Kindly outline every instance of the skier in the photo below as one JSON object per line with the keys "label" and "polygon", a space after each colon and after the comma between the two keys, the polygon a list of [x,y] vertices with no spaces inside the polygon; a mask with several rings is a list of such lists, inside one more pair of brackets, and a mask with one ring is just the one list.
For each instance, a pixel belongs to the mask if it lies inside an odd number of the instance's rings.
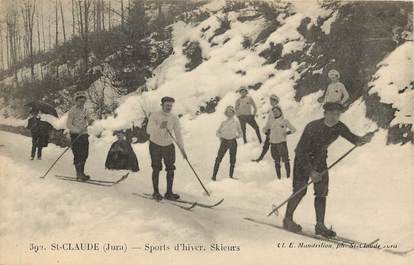
{"label": "skier", "polygon": [[[373,136],[373,132],[361,137],[357,136],[350,131],[346,125],[339,120],[340,116],[344,109],[340,103],[331,103],[329,102],[324,104],[324,118],[313,121],[307,124],[295,150],[296,154],[294,164],[293,175],[293,192],[296,192],[307,184],[310,177],[313,180],[315,197],[314,204],[316,215],[316,220],[315,233],[327,237],[333,237],[337,235],[333,230],[326,227],[324,222],[326,205],[326,198],[328,194],[328,187],[329,177],[328,172],[321,175],[320,173],[327,170],[327,149],[340,135],[355,145],[360,146],[369,142]],[[306,189],[288,202],[285,217],[283,221],[283,227],[287,230],[294,232],[299,232],[303,228],[293,221],[293,214],[299,203],[306,193]]]}
{"label": "skier", "polygon": [[230,156],[230,164],[229,177],[233,178],[234,169],[236,161],[237,149],[237,141],[236,139],[242,136],[242,130],[239,121],[234,118],[235,114],[235,110],[233,106],[228,106],[225,111],[225,114],[227,118],[225,121],[223,121],[218,129],[216,134],[219,138],[221,142],[215,162],[212,180],[216,182],[216,178],[219,168],[220,164],[228,149],[229,150]]}
{"label": "skier", "polygon": [[[241,96],[236,100],[235,108],[236,114],[240,122],[243,136],[244,143],[247,143],[246,134],[246,123],[250,125],[255,131],[260,143],[262,143],[262,141],[259,127],[255,119],[255,116],[257,112],[257,108],[255,103],[252,97],[248,96],[248,91],[246,87],[241,87],[239,91]],[[252,112],[252,107],[253,109],[253,115]]]}
{"label": "skier", "polygon": [[123,169],[128,170],[135,172],[139,171],[139,166],[138,162],[137,157],[130,143],[126,139],[125,133],[122,131],[116,131],[115,133],[117,137],[117,141],[112,144],[107,156],[105,164],[105,168],[110,169],[119,170]]}
{"label": "skier", "polygon": [[32,138],[31,160],[34,160],[35,155],[37,149],[37,159],[41,161],[42,155],[42,149],[48,145],[49,137],[49,132],[51,128],[50,124],[46,122],[41,120],[39,115],[39,111],[35,109],[33,109],[30,113],[30,119],[29,117],[27,128],[30,129]]}
{"label": "skier", "polygon": [[89,145],[87,129],[90,119],[88,114],[85,108],[85,104],[87,99],[87,94],[83,91],[79,91],[75,93],[74,98],[75,104],[68,113],[67,124],[67,128],[69,129],[73,154],[74,158],[73,162],[75,166],[76,174],[78,180],[85,181],[91,178],[85,174],[84,170],[86,161],[88,157],[89,149]]}
{"label": "skier", "polygon": [[162,200],[162,196],[159,192],[158,186],[159,180],[159,175],[162,168],[162,160],[163,160],[166,168],[167,188],[164,198],[170,200],[176,200],[181,197],[173,192],[174,170],[176,169],[175,165],[175,147],[172,139],[169,133],[174,132],[180,150],[184,159],[188,159],[185,151],[181,132],[181,128],[179,120],[177,116],[171,113],[175,100],[171,97],[163,97],[161,100],[161,111],[156,112],[151,114],[147,126],[147,132],[150,136],[149,150],[151,158],[151,165],[153,170],[152,174],[153,190],[154,188],[153,198],[157,200]]}
{"label": "skier", "polygon": [[282,112],[279,106],[275,106],[272,110],[272,118],[267,120],[268,121],[263,130],[266,132],[270,131],[269,137],[269,141],[271,145],[271,153],[274,160],[276,173],[279,180],[281,177],[281,169],[280,160],[285,164],[286,175],[288,179],[290,176],[290,167],[288,149],[286,140],[286,136],[296,132],[296,130],[290,122],[282,116]]}
{"label": "skier", "polygon": [[[253,159],[252,162],[259,162],[263,159],[270,147],[270,141],[269,143],[270,137],[270,131],[268,130],[264,132],[266,136],[266,138],[263,145],[262,151],[260,155],[257,159]],[[277,95],[273,94],[270,97],[269,101],[270,101],[271,108],[269,111],[268,120],[272,119],[273,117],[272,112],[272,108],[276,106],[280,107],[279,106],[279,98]],[[282,114],[283,116],[283,111]]]}
{"label": "skier", "polygon": [[347,107],[347,101],[350,99],[349,94],[343,83],[339,82],[340,75],[338,71],[334,69],[328,72],[328,76],[331,81],[324,93],[324,95],[317,100],[321,103],[334,102],[342,104],[345,107]]}

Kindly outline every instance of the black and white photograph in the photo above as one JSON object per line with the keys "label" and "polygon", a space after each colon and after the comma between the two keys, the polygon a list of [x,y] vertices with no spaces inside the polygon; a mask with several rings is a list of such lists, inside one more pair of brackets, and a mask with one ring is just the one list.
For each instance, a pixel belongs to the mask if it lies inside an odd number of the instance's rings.
{"label": "black and white photograph", "polygon": [[339,0],[0,0],[0,265],[11,265],[176,265],[223,265],[314,264],[321,265],[414,264],[414,81],[413,0]]}

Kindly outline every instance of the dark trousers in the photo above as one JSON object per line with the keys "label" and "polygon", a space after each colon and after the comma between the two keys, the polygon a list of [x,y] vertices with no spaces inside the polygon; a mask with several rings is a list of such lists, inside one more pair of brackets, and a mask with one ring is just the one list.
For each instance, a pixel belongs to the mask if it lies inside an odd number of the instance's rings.
{"label": "dark trousers", "polygon": [[150,141],[149,148],[151,159],[151,165],[153,170],[152,174],[152,178],[154,193],[159,193],[159,187],[158,189],[159,179],[159,174],[162,169],[162,161],[165,165],[165,169],[167,172],[167,193],[172,193],[173,183],[174,179],[175,161],[176,158],[175,153],[175,148],[174,144],[166,146],[161,146],[154,143]]}
{"label": "dark trousers", "polygon": [[262,143],[261,135],[259,127],[255,119],[254,115],[240,115],[242,116],[238,116],[242,130],[244,143],[247,143],[246,134],[246,124],[249,124],[255,131],[260,143]]}
{"label": "dark trousers", "polygon": [[281,179],[281,169],[280,162],[282,161],[284,162],[287,178],[291,177],[290,176],[290,167],[288,150],[287,143],[285,142],[280,142],[282,143],[271,144],[271,152],[273,160],[274,160],[276,173],[278,178]]}
{"label": "dark trousers", "polygon": [[257,157],[257,161],[263,160],[264,157],[268,151],[270,147],[270,132],[268,133],[266,133],[266,138],[263,144],[262,151],[259,157],[258,159]]}
{"label": "dark trousers", "polygon": [[235,139],[230,140],[222,139],[221,140],[221,141],[217,156],[215,162],[213,173],[213,179],[215,179],[217,175],[219,168],[221,162],[228,150],[229,150],[230,158],[230,165],[229,176],[233,178],[234,169],[236,161],[237,149],[237,140]]}
{"label": "dark trousers", "polygon": [[36,135],[32,135],[32,142],[31,157],[34,158],[37,150],[37,157],[40,158],[42,157],[42,147],[38,144],[40,139],[40,136]]}
{"label": "dark trousers", "polygon": [[[319,183],[314,183],[314,192],[315,198],[314,203],[316,218],[317,223],[324,224],[325,215],[326,207],[326,198],[328,194],[329,180],[329,175],[327,171],[326,173],[322,175],[322,179]],[[295,157],[293,173],[293,193],[295,193],[307,184],[310,178],[310,172],[304,169],[301,160],[297,157]],[[304,196],[307,194],[307,190],[306,188],[296,196],[289,201],[286,209],[286,213],[285,218],[289,219],[293,219],[294,212]],[[326,159],[315,167],[316,171],[320,173],[327,169]]]}
{"label": "dark trousers", "polygon": [[76,166],[74,167],[79,166],[84,167],[85,164],[88,157],[89,151],[89,144],[88,135],[86,134],[78,135],[80,134],[75,134],[71,133],[70,135],[71,139],[73,156],[74,156],[73,163]]}

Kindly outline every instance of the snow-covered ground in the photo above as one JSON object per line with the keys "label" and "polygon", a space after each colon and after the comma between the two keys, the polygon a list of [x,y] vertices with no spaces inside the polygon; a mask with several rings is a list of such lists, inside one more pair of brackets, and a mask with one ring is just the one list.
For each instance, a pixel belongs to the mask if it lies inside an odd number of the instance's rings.
{"label": "snow-covered ground", "polygon": [[[54,174],[73,175],[72,155],[68,152],[45,180],[38,178],[64,149],[51,145],[44,151],[44,159],[40,161],[29,161],[30,138],[1,132],[0,166],[2,170],[1,195],[2,214],[0,232],[2,239],[1,263],[7,264],[16,262],[16,254],[9,255],[10,251],[20,250],[19,258],[21,262],[30,260],[34,264],[42,264],[41,257],[55,257],[63,264],[75,264],[87,256],[103,264],[124,259],[123,263],[150,264],[142,261],[167,257],[173,253],[150,255],[142,250],[130,250],[125,254],[105,257],[101,255],[46,252],[34,254],[28,251],[29,243],[74,242],[99,242],[126,243],[129,247],[150,244],[187,243],[240,245],[243,251],[236,253],[227,253],[216,256],[209,252],[201,254],[190,253],[196,257],[207,256],[213,260],[223,258],[237,259],[251,253],[264,257],[301,262],[317,256],[326,259],[335,255],[335,259],[346,261],[350,254],[355,259],[353,263],[357,264],[369,257],[371,262],[388,260],[391,264],[401,264],[412,260],[413,255],[404,258],[373,250],[341,250],[309,249],[298,252],[278,249],[274,246],[282,241],[313,242],[295,235],[246,222],[242,217],[252,217],[281,224],[282,216],[268,218],[264,217],[273,204],[283,201],[291,192],[291,180],[276,181],[270,157],[258,164],[249,161],[260,152],[260,145],[251,138],[248,144],[239,146],[236,176],[241,179],[237,181],[226,178],[228,167],[226,158],[222,164],[219,181],[210,182],[211,171],[218,144],[213,131],[222,117],[221,111],[211,115],[202,115],[193,120],[183,120],[186,146],[191,160],[212,193],[212,199],[206,196],[183,160],[178,158],[175,190],[185,198],[211,202],[224,197],[226,201],[215,210],[197,208],[188,212],[170,205],[162,204],[131,195],[134,192],[151,192],[150,163],[146,144],[134,145],[142,171],[133,174],[124,182],[111,188],[63,181],[53,178]],[[384,243],[398,244],[400,250],[414,246],[413,189],[414,180],[408,176],[414,169],[411,158],[414,154],[412,146],[385,146],[385,133],[381,130],[369,145],[359,148],[331,171],[330,195],[328,199],[327,223],[332,225],[341,235],[363,241],[371,241],[377,237]],[[91,137],[91,146],[87,169],[96,179],[112,179],[124,173],[104,170],[104,159],[111,142]],[[311,231],[314,221],[313,198],[311,190],[297,211],[295,219]],[[355,104],[343,117],[353,130],[361,132],[366,128],[362,105]],[[331,162],[351,146],[341,139],[333,145],[329,158]],[[290,139],[290,152],[296,143],[304,123],[296,114],[289,119],[299,128],[298,134]],[[239,264],[252,264],[253,260],[247,258],[239,260]],[[162,177],[160,187],[164,187],[165,183]],[[317,109],[310,114],[321,112]]]}
{"label": "snow-covered ground", "polygon": [[[175,112],[184,115],[181,119],[185,144],[189,158],[212,194],[210,198],[205,195],[186,163],[177,152],[177,165],[175,191],[187,199],[210,202],[225,198],[225,202],[214,210],[197,208],[189,212],[167,204],[155,202],[131,195],[135,193],[151,192],[151,170],[147,143],[134,145],[141,169],[139,173],[132,173],[126,181],[112,187],[102,187],[56,179],[53,174],[74,175],[71,152],[66,153],[45,180],[39,178],[64,149],[51,145],[44,150],[43,161],[29,161],[31,139],[22,136],[0,132],[0,218],[0,264],[45,264],[43,258],[48,257],[48,263],[83,264],[87,257],[90,264],[157,264],[160,259],[169,258],[169,264],[228,264],[229,260],[238,264],[300,263],[313,265],[318,258],[321,264],[347,264],[352,256],[352,264],[380,263],[397,264],[412,264],[414,254],[402,257],[375,250],[286,249],[276,248],[278,242],[316,242],[287,232],[247,222],[242,218],[250,217],[281,224],[283,216],[265,217],[274,204],[278,204],[291,194],[291,179],[276,180],[272,161],[269,154],[259,163],[250,162],[259,155],[261,150],[252,130],[248,128],[248,144],[239,143],[236,170],[237,181],[227,178],[228,158],[223,159],[217,183],[210,180],[219,142],[214,133],[224,117],[224,109],[235,102],[240,85],[252,85],[262,81],[261,89],[249,91],[258,106],[258,124],[263,127],[269,107],[268,96],[274,93],[279,96],[284,115],[299,130],[287,139],[292,162],[294,150],[305,125],[312,120],[322,117],[322,109],[317,100],[321,92],[303,97],[300,102],[294,100],[294,85],[300,77],[300,62],[293,62],[287,70],[277,70],[258,54],[272,42],[284,44],[283,55],[303,49],[304,37],[296,30],[303,18],[310,17],[313,25],[319,18],[330,16],[331,12],[304,1],[294,1],[298,12],[288,17],[278,17],[281,27],[264,42],[250,49],[245,49],[242,44],[245,36],[253,40],[266,25],[262,17],[241,23],[233,11],[227,15],[232,27],[223,34],[215,37],[209,42],[224,15],[220,10],[225,1],[217,1],[204,7],[209,10],[218,12],[196,26],[178,22],[172,26],[174,53],[159,66],[147,84],[151,91],[140,95],[132,95],[122,98],[115,116],[95,122],[90,128],[90,154],[86,169],[94,178],[110,180],[125,173],[104,170],[105,155],[114,139],[111,131],[128,127],[143,120],[145,112],[157,111],[161,96],[170,95],[176,97]],[[414,211],[413,146],[386,146],[386,131],[380,130],[369,145],[357,149],[331,170],[330,193],[328,198],[327,223],[343,236],[366,242],[379,238],[381,244],[397,244],[400,251],[414,247]],[[401,97],[397,90],[409,83],[410,77],[397,74],[410,69],[412,43],[405,43],[385,58],[373,81],[371,92],[379,94],[383,102],[391,103],[402,110],[394,122],[402,122],[411,111],[410,97]],[[51,252],[34,253],[29,251],[30,243],[49,244],[55,242],[109,242],[115,244],[128,244],[128,252],[106,255],[101,253]],[[135,246],[143,248],[146,243],[156,245],[181,243],[239,245],[242,251],[219,253],[214,252],[192,253],[167,252],[152,254],[131,248]],[[367,117],[364,100],[357,100],[343,116],[343,121],[356,133],[362,135],[377,128]],[[295,214],[295,219],[308,230],[313,230],[314,218],[312,187]],[[197,41],[202,49],[203,63],[189,73],[184,68],[189,59],[181,52],[186,41]],[[332,162],[352,146],[341,138],[329,149],[329,162]],[[221,97],[215,113],[195,115],[199,107],[216,95]],[[64,128],[66,115],[59,119],[44,116],[56,128]],[[13,119],[0,119],[1,124],[24,125],[25,121]],[[330,24],[337,18],[334,13],[322,26],[325,33],[329,34]],[[165,180],[162,176],[159,187],[165,187]],[[402,69],[398,66],[401,61],[407,62]],[[245,71],[245,75],[238,74],[239,69]]]}

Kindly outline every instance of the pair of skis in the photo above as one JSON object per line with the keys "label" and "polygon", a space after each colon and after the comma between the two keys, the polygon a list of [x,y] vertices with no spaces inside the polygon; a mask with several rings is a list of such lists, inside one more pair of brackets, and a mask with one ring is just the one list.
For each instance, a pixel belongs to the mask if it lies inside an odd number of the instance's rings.
{"label": "pair of skis", "polygon": [[132,193],[132,195],[141,197],[142,198],[148,199],[156,201],[160,203],[168,203],[175,206],[185,210],[189,211],[198,206],[199,207],[211,209],[214,208],[219,205],[225,200],[223,199],[219,200],[219,201],[213,204],[208,204],[190,201],[179,199],[173,201],[171,200],[166,200],[166,199],[158,201],[153,198],[152,194],[145,193],[141,194],[137,193]]}
{"label": "pair of skis", "polygon": [[115,185],[125,180],[129,176],[129,172],[120,177],[118,180],[113,181],[109,181],[101,180],[91,179],[84,181],[82,181],[74,177],[67,176],[63,175],[55,175],[55,177],[61,180],[68,181],[79,182],[92,185],[110,187]]}

